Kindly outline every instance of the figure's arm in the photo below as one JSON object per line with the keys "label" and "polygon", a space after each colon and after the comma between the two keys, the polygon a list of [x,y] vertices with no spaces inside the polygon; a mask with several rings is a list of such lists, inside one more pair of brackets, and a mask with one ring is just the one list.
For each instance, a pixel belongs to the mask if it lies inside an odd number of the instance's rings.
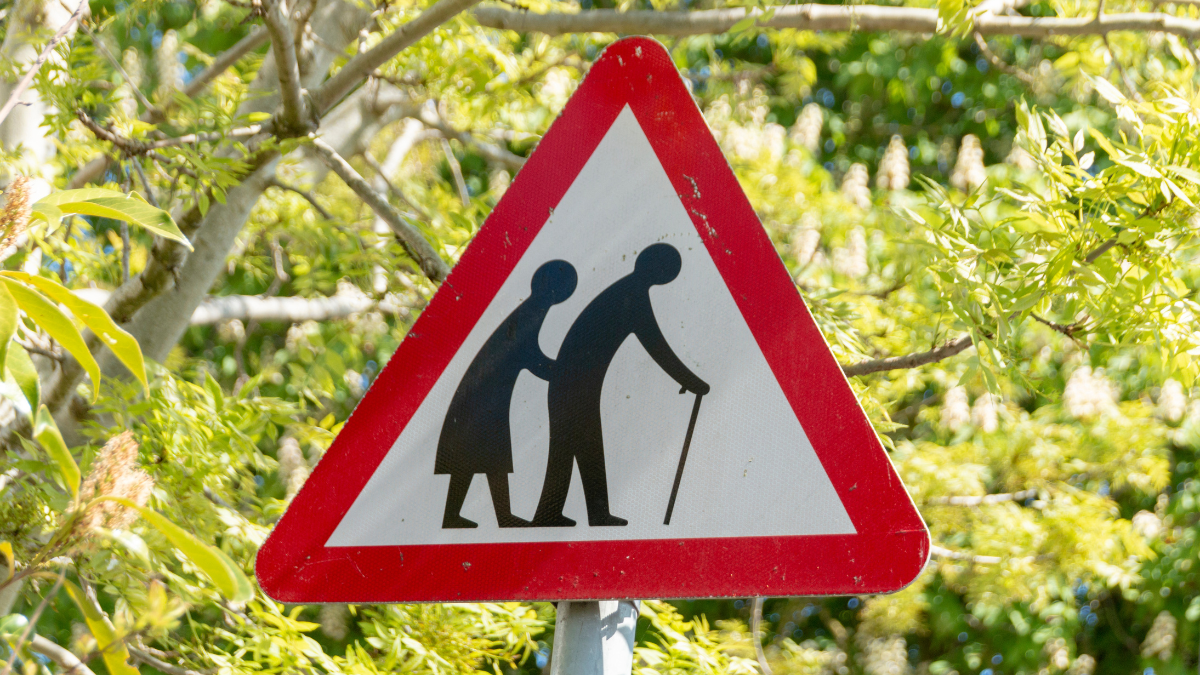
{"label": "figure's arm", "polygon": [[554,365],[554,361],[545,355],[538,346],[535,345],[534,352],[530,361],[526,366],[530,373],[539,378],[545,380],[549,380]]}
{"label": "figure's arm", "polygon": [[707,394],[710,386],[696,375],[681,361],[668,344],[655,319],[651,309],[648,313],[649,320],[641,321],[635,332],[642,345],[659,366],[685,389],[701,395]]}

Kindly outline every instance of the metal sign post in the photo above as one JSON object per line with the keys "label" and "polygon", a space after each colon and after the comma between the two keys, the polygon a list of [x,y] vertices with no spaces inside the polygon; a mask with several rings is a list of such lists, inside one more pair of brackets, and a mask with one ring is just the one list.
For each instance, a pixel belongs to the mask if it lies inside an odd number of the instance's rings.
{"label": "metal sign post", "polygon": [[551,675],[627,675],[631,674],[635,633],[640,606],[639,601],[564,601],[557,603],[555,635],[551,655]]}

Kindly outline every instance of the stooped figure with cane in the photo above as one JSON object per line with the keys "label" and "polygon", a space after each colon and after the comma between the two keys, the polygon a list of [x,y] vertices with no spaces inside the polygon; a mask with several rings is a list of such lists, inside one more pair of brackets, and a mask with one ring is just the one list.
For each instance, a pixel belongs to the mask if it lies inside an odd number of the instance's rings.
{"label": "stooped figure with cane", "polygon": [[610,513],[601,418],[601,395],[605,376],[619,348],[630,335],[634,335],[654,361],[686,391],[694,392],[697,396],[668,511],[668,524],[679,484],[701,397],[709,392],[709,385],[692,372],[670,348],[655,318],[648,289],[674,281],[681,271],[682,259],[678,251],[666,243],[651,244],[638,255],[633,272],[610,285],[586,306],[568,331],[562,343],[549,378],[548,399],[550,431],[548,464],[542,492],[532,523],[533,527],[571,527],[577,523],[563,514],[574,465],[578,462],[590,526],[624,526],[629,522]]}

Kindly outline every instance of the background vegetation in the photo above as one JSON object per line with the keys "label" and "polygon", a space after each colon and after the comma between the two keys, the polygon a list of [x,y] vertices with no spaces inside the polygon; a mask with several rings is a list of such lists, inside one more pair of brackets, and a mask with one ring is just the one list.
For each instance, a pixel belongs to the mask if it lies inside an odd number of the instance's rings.
{"label": "background vegetation", "polygon": [[658,0],[533,1],[471,8],[472,0],[367,3],[350,0],[147,2],[17,0],[3,5],[0,98],[19,97],[0,117],[6,188],[0,280],[0,662],[7,673],[211,675],[243,673],[534,672],[546,667],[555,611],[547,604],[282,607],[252,585],[255,550],[600,51],[621,33],[660,33],[933,531],[934,559],[916,583],[896,596],[644,603],[634,670],[644,673],[1016,674],[1185,673],[1200,662],[1198,551],[1200,407],[1192,398],[1196,374],[1200,174],[1199,7],[1192,2],[916,1],[907,6],[752,7]]}

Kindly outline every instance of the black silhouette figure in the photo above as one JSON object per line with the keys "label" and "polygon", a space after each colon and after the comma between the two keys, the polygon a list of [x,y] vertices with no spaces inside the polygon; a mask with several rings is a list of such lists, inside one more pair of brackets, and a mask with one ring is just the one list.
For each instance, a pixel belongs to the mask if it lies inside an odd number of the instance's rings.
{"label": "black silhouette figure", "polygon": [[683,264],[679,252],[668,244],[658,243],[648,247],[637,258],[633,272],[615,282],[588,304],[568,331],[559,350],[549,381],[548,396],[550,430],[549,457],[544,485],[533,521],[534,527],[569,527],[577,524],[562,513],[569,488],[574,463],[578,463],[585,495],[589,526],[625,526],[628,521],[610,514],[601,423],[601,395],[604,378],[617,351],[630,334],[635,335],[656,363],[686,390],[702,395],[709,391],[709,386],[687,368],[669,346],[656,321],[649,295],[649,287],[669,283],[678,276]]}
{"label": "black silhouette figure", "polygon": [[449,474],[451,478],[442,528],[476,528],[477,523],[462,517],[460,511],[475,473],[486,474],[499,527],[528,527],[530,523],[511,514],[508,475],[513,472],[512,448],[509,417],[512,396],[518,376],[523,369],[544,380],[550,379],[554,362],[544,355],[538,344],[538,336],[549,308],[570,298],[578,283],[575,268],[565,261],[555,260],[541,265],[532,277],[531,296],[519,305],[493,332],[470,364],[455,393],[444,421],[435,462],[435,474]]}

